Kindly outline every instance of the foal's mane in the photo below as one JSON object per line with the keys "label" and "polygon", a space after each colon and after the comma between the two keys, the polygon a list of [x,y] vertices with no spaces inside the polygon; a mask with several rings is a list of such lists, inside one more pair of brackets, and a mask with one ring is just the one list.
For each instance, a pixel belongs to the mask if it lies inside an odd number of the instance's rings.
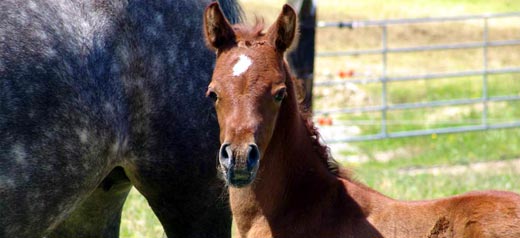
{"label": "foal's mane", "polygon": [[[336,176],[351,180],[350,171],[341,166],[332,156],[330,153],[330,149],[320,141],[321,136],[317,128],[312,120],[312,112],[302,103],[305,95],[304,85],[302,81],[295,78],[292,74],[290,68],[285,61],[284,65],[288,80],[287,83],[293,86],[295,95],[292,95],[298,100],[297,110],[301,119],[304,123],[310,138],[312,142],[313,148],[317,153],[327,170]],[[261,38],[265,37],[264,28],[264,21],[260,18],[256,18],[256,23],[252,26],[245,24],[236,24],[232,26],[236,36],[236,44],[240,47],[248,47],[266,44],[266,40]],[[293,90],[288,90],[288,93],[293,93]]]}
{"label": "foal's mane", "polygon": [[303,104],[303,100],[305,96],[305,91],[303,81],[297,79],[291,74],[290,69],[287,63],[285,65],[287,73],[288,74],[296,93],[296,98],[298,99],[299,111],[300,117],[305,124],[305,126],[310,136],[312,142],[313,148],[318,154],[320,158],[329,171],[336,176],[340,177],[351,180],[350,171],[340,165],[331,155],[329,147],[322,143],[321,139],[321,135],[312,119],[312,113],[307,106]]}

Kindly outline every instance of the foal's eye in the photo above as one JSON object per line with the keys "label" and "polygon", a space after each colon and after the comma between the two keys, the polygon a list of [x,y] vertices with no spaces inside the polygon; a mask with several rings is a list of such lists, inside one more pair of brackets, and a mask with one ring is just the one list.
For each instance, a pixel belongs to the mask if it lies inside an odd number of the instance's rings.
{"label": "foal's eye", "polygon": [[278,90],[275,95],[274,98],[276,102],[281,102],[284,98],[286,95],[286,88],[282,88]]}
{"label": "foal's eye", "polygon": [[212,101],[216,102],[218,98],[217,94],[213,91],[212,90],[208,90],[207,94],[206,92],[206,97],[210,98]]}

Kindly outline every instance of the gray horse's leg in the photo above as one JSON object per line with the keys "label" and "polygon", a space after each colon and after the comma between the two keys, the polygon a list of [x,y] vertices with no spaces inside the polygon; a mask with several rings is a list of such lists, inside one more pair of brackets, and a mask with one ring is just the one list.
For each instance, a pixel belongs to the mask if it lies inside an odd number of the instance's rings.
{"label": "gray horse's leg", "polygon": [[[206,174],[215,174],[210,172],[199,173],[197,166],[175,164],[169,169],[158,169],[160,166],[153,169],[141,166],[134,179],[139,180],[135,182],[137,188],[146,198],[154,212],[160,220],[167,235],[171,238],[177,237],[190,238],[226,238],[231,237],[231,216],[226,193],[223,187],[223,181],[213,176],[209,176]],[[172,172],[176,173],[177,177],[171,177]]]}
{"label": "gray horse's leg", "polygon": [[122,208],[128,194],[131,188],[131,185],[122,168],[117,166],[103,181],[89,197],[62,223],[47,237],[52,238],[118,238],[119,234]]}

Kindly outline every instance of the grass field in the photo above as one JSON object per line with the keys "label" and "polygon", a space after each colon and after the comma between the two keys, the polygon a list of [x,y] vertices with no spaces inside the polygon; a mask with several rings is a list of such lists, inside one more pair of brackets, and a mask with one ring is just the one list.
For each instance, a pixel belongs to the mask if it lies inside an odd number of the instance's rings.
{"label": "grass field", "polygon": [[[469,165],[479,162],[499,161],[505,163],[520,163],[520,129],[438,135],[351,143],[342,145],[340,150],[334,150],[334,156],[343,159],[345,165],[354,169],[357,179],[391,197],[404,200],[438,198],[472,190],[493,189],[511,190],[520,193],[520,172],[512,166],[492,167],[482,170],[471,170]],[[423,0],[390,0],[386,1],[372,0],[359,1],[323,0],[318,2],[318,19],[328,21],[465,15],[470,14],[505,12],[520,10],[520,1],[452,0],[427,1]],[[455,79],[445,79],[392,83],[388,85],[389,104],[481,97],[481,77],[464,77]],[[389,55],[389,74],[395,76],[428,72],[447,72],[457,70],[469,70],[481,67],[482,53],[477,50],[461,51],[442,51],[430,53]],[[477,104],[457,107],[396,111],[388,114],[388,131],[412,130],[476,124],[480,123],[483,108]],[[461,41],[479,41],[482,35],[481,22],[417,25],[393,28],[389,32],[389,47],[399,47],[414,45],[443,44]],[[163,237],[162,228],[141,195],[133,189],[124,208],[121,237],[136,238]],[[380,31],[376,29],[357,31],[324,29],[317,32],[317,51],[364,49],[380,47]],[[357,88],[363,95],[359,101],[346,99],[347,88],[333,89],[317,89],[315,97],[315,109],[335,107],[353,107],[363,105],[377,105],[381,101],[380,94],[381,86],[376,84],[364,84]],[[377,75],[380,71],[380,56],[344,57],[329,59],[316,59],[316,80],[330,79],[340,70],[354,69],[360,75]],[[380,113],[337,115],[334,119],[353,126],[362,134],[372,134],[380,131]],[[276,16],[285,0],[267,0],[261,1],[241,0],[249,19],[254,19],[254,15],[263,16],[269,25]],[[489,96],[508,95],[520,95],[520,75],[491,75],[488,80]],[[489,68],[517,66],[520,58],[520,47],[496,47],[489,50]],[[520,103],[502,102],[489,104],[489,121],[494,122],[504,122],[520,118]],[[495,40],[520,37],[520,18],[503,21],[490,21],[490,39]],[[447,172],[451,166],[460,166],[469,168],[452,173]],[[417,172],[439,167],[440,173]]]}

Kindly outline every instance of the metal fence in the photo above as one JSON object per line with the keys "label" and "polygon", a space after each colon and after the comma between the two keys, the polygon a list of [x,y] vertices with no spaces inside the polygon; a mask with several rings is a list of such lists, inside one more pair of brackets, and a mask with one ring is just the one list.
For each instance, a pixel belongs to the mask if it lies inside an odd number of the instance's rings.
{"label": "metal fence", "polygon": [[[381,48],[377,49],[343,51],[335,52],[318,52],[315,57],[327,57],[373,55],[381,55],[381,74],[375,78],[370,78],[343,80],[315,81],[314,85],[315,89],[321,87],[331,87],[348,83],[381,83],[381,105],[347,108],[314,110],[314,115],[344,113],[348,114],[355,113],[380,112],[381,116],[380,125],[381,129],[379,133],[370,135],[338,136],[326,139],[329,143],[371,140],[424,135],[474,131],[504,128],[520,127],[520,119],[504,123],[491,123],[488,119],[488,103],[492,102],[515,101],[520,101],[520,92],[512,95],[490,96],[488,92],[488,75],[497,74],[511,74],[520,73],[520,67],[496,68],[492,69],[488,68],[488,51],[490,47],[511,46],[520,45],[520,39],[496,40],[490,40],[489,26],[488,22],[492,19],[520,17],[520,12],[493,14],[435,18],[401,19],[390,20],[339,22],[321,22],[317,23],[317,28],[339,28],[355,30],[359,28],[376,27],[381,28]],[[480,69],[474,70],[442,73],[434,72],[420,75],[394,76],[388,75],[388,55],[413,52],[418,52],[463,49],[479,49],[482,48],[482,64]],[[389,104],[388,99],[387,85],[392,82],[418,80],[425,80],[445,78],[459,78],[469,76],[481,76],[482,87],[481,98],[468,98],[400,104]],[[478,42],[445,44],[392,48],[388,47],[388,28],[397,25],[469,21],[482,21],[482,40]],[[480,104],[483,108],[480,123],[465,126],[406,131],[389,132],[387,126],[387,112],[398,110],[454,106]],[[520,54],[520,52],[510,52],[514,54]]]}

